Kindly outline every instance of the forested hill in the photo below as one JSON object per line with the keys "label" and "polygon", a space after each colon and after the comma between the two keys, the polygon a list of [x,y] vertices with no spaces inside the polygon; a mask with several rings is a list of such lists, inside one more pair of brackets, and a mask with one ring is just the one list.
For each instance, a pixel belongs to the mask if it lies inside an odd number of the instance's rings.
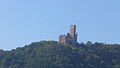
{"label": "forested hill", "polygon": [[19,47],[10,51],[8,51],[0,50],[0,68],[120,68],[120,45],[114,44],[115,45],[111,45],[100,43],[96,43],[92,44],[91,42],[78,44],[76,46],[70,45],[64,45],[57,43],[59,42],[53,41],[42,41],[40,42],[36,42],[29,44],[31,45],[27,45],[24,47]]}

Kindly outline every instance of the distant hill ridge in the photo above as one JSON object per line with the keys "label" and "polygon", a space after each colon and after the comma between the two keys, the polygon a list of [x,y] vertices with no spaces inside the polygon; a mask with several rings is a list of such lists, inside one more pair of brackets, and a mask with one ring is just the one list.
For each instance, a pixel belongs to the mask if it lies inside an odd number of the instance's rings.
{"label": "distant hill ridge", "polygon": [[113,46],[103,46],[109,44],[98,43],[94,43],[94,44],[90,42],[78,44],[75,46],[71,45],[59,44],[58,42],[54,41],[42,41],[40,42],[36,42],[29,44],[31,45],[27,45],[24,47],[19,47],[10,51],[6,51],[0,50],[0,68],[120,68],[120,45],[114,44],[110,44]]}

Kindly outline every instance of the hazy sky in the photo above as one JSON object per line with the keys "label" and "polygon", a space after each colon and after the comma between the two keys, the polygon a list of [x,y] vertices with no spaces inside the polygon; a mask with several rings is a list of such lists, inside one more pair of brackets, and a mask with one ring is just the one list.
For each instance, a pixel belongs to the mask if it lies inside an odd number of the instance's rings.
{"label": "hazy sky", "polygon": [[58,36],[61,34],[66,34],[68,31],[69,33],[69,25],[73,24],[77,25],[77,32],[79,33],[78,42],[85,42],[87,41],[109,43],[120,43],[120,0],[0,0],[0,49],[13,49],[17,47],[23,47],[23,46],[32,42],[44,40],[58,40]]}

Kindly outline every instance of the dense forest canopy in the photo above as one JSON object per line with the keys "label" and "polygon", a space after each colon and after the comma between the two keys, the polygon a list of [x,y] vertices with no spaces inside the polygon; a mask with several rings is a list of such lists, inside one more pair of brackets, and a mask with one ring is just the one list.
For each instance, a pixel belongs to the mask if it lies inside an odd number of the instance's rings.
{"label": "dense forest canopy", "polygon": [[29,44],[31,45],[27,45],[24,47],[19,47],[10,51],[8,51],[0,50],[0,68],[120,68],[120,45],[116,44],[109,44],[97,43],[86,42],[88,43],[83,43],[79,44],[79,43],[75,46],[71,45],[67,45],[59,44],[58,42],[54,41],[42,41],[40,42],[36,42]]}

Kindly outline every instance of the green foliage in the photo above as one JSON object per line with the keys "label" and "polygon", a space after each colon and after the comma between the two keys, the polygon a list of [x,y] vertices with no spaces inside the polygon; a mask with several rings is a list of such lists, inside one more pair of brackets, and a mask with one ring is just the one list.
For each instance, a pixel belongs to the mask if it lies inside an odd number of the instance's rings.
{"label": "green foliage", "polygon": [[35,42],[30,44],[31,45],[27,45],[24,47],[19,47],[10,51],[8,51],[0,50],[0,68],[120,68],[120,45],[114,44],[114,45],[99,43],[94,43],[94,44],[90,42],[90,41],[85,44],[83,43],[75,45],[77,46],[67,45],[59,44],[58,42],[54,41],[43,41],[39,42]]}

